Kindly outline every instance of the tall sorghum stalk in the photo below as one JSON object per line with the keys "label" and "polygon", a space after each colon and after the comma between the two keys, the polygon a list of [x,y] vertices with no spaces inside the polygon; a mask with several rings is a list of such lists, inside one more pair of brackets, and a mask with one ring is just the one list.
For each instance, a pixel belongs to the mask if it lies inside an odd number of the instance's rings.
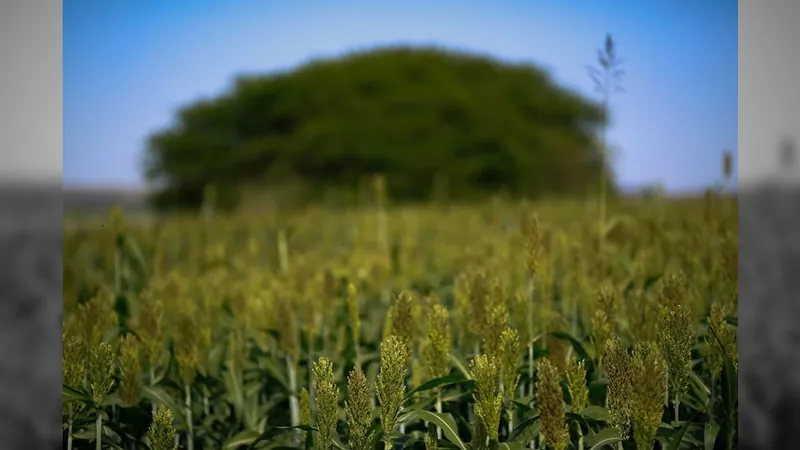
{"label": "tall sorghum stalk", "polygon": [[[77,337],[65,330],[62,334],[62,359],[63,383],[69,386],[77,389],[82,387],[86,371],[83,348],[82,344]],[[76,402],[65,399],[67,411],[67,446],[68,450],[72,450],[73,438],[73,425],[74,415],[76,411]]]}
{"label": "tall sorghum stalk", "polygon": [[102,450],[102,419],[103,411],[101,406],[110,392],[114,382],[113,376],[114,372],[115,355],[112,346],[102,341],[96,348],[92,350],[89,365],[90,386],[92,391],[92,397],[94,402],[97,406],[96,417],[96,450]]}
{"label": "tall sorghum stalk", "polygon": [[[573,356],[569,362],[565,373],[567,381],[569,396],[570,394],[572,413],[579,413],[585,409],[588,405],[588,387],[586,383],[586,369],[584,360],[578,360]],[[584,437],[580,426],[578,427],[579,441],[578,449],[580,450],[583,448],[583,441]]]}
{"label": "tall sorghum stalk", "polygon": [[177,450],[178,445],[174,443],[176,436],[175,430],[173,424],[173,413],[168,407],[161,405],[157,409],[153,416],[153,421],[146,433],[148,443],[151,450]]}
{"label": "tall sorghum stalk", "polygon": [[[486,435],[488,442],[498,441],[499,426],[503,397],[502,392],[499,386],[500,376],[497,359],[486,355],[477,355],[470,365],[472,376],[475,380],[475,412]],[[475,442],[474,444],[480,448],[485,448],[487,442]]]}
{"label": "tall sorghum stalk", "polygon": [[600,185],[600,233],[600,254],[603,254],[605,240],[603,231],[606,224],[606,202],[609,164],[607,138],[611,94],[623,91],[621,81],[625,71],[619,68],[622,62],[617,56],[615,44],[610,34],[606,34],[604,48],[597,50],[599,67],[587,66],[588,72],[595,86],[595,91],[601,95],[601,101],[604,117],[601,134],[600,153],[602,167]]}
{"label": "tall sorghum stalk", "polygon": [[[312,426],[311,411],[311,401],[309,393],[306,388],[302,388],[300,392],[299,401],[299,424],[302,425]],[[310,439],[313,435],[311,431],[306,431],[306,439]]]}
{"label": "tall sorghum stalk", "polygon": [[355,366],[351,371],[348,377],[347,384],[347,393],[348,399],[345,403],[345,407],[349,432],[349,442],[351,450],[369,450],[370,446],[370,430],[372,423],[372,414],[373,408],[372,401],[372,397],[366,377],[359,365]]}
{"label": "tall sorghum stalk", "polygon": [[[438,299],[432,297],[428,299],[427,310],[427,340],[423,352],[424,365],[427,378],[432,380],[446,376],[450,371],[451,335],[451,328],[449,320],[449,314],[446,308],[438,303]],[[436,402],[435,406],[437,413],[442,413],[442,390],[440,386],[436,390]],[[442,439],[442,429],[436,426],[436,435],[438,439]]]}
{"label": "tall sorghum stalk", "polygon": [[541,434],[549,447],[555,450],[565,450],[569,442],[569,433],[566,421],[565,410],[565,404],[560,383],[560,370],[550,362],[549,358],[544,358],[539,365],[536,392],[542,426]]}
{"label": "tall sorghum stalk", "polygon": [[297,395],[297,382],[296,363],[299,359],[300,355],[299,332],[296,316],[291,300],[285,297],[276,298],[277,316],[283,318],[276,323],[280,347],[284,355],[284,359],[286,368],[290,391],[290,396],[289,401],[291,426],[295,426],[299,425],[299,401]]}
{"label": "tall sorghum stalk", "polygon": [[508,429],[509,433],[514,430],[514,410],[513,403],[520,378],[520,369],[521,363],[520,358],[521,346],[518,334],[514,328],[508,328],[502,332],[500,343],[500,372],[501,388],[505,398],[505,402],[507,406],[508,424]]}
{"label": "tall sorghum stalk", "polygon": [[623,440],[629,438],[631,423],[631,407],[632,397],[631,374],[631,358],[627,349],[623,347],[619,339],[615,337],[607,342],[605,352],[607,380],[607,389],[606,406],[609,416],[609,424],[619,432]]}
{"label": "tall sorghum stalk", "polygon": [[694,332],[690,312],[683,304],[668,304],[661,307],[659,318],[659,342],[667,367],[669,390],[674,409],[674,423],[676,427],[679,422],[679,411],[681,400],[688,390],[690,376],[692,372],[692,358],[691,353],[694,342]]}
{"label": "tall sorghum stalk", "polygon": [[111,218],[112,230],[114,241],[114,293],[115,297],[121,294],[121,288],[122,272],[121,261],[124,242],[124,219],[122,211],[120,207],[114,207],[111,212]]}
{"label": "tall sorghum stalk", "polygon": [[318,449],[323,450],[328,450],[332,447],[336,433],[336,429],[338,409],[339,390],[335,383],[335,379],[332,362],[326,358],[320,357],[313,367],[316,398],[316,402],[318,437]]}
{"label": "tall sorghum stalk", "polygon": [[379,245],[387,258],[389,257],[389,250],[388,213],[386,206],[387,195],[386,178],[382,175],[376,175],[373,181],[373,190],[375,199],[376,215],[376,232]]}
{"label": "tall sorghum stalk", "polygon": [[289,269],[289,253],[287,233],[283,228],[278,231],[277,242],[279,262],[279,266],[282,273],[287,273]]}
{"label": "tall sorghum stalk", "polygon": [[611,285],[603,283],[597,290],[595,296],[597,309],[596,309],[591,321],[591,331],[595,349],[595,361],[598,373],[602,373],[603,367],[603,359],[606,345],[613,334],[615,330],[613,319],[616,314],[616,295]]}
{"label": "tall sorghum stalk", "polygon": [[350,283],[347,289],[347,309],[349,321],[350,333],[354,348],[355,354],[355,365],[360,365],[360,338],[361,328],[359,303],[356,289],[354,284]]}
{"label": "tall sorghum stalk", "polygon": [[381,422],[384,432],[383,438],[386,450],[390,450],[392,446],[391,436],[395,428],[402,401],[406,390],[405,380],[410,360],[410,351],[401,338],[391,335],[381,343],[381,360],[379,372],[377,379],[377,395],[381,410]]}
{"label": "tall sorghum stalk", "polygon": [[134,318],[132,322],[132,328],[141,341],[141,345],[140,349],[142,358],[148,370],[150,385],[155,385],[156,381],[155,367],[161,357],[164,343],[163,322],[163,309],[161,301],[155,299],[155,295],[152,290],[148,289],[143,292],[140,298],[140,304],[138,313]]}
{"label": "tall sorghum stalk", "polygon": [[638,449],[651,449],[664,411],[664,399],[667,393],[666,372],[666,366],[661,352],[655,343],[649,342],[639,342],[634,349],[631,362],[631,382],[632,388],[631,417],[634,439]]}
{"label": "tall sorghum stalk", "polygon": [[[396,336],[402,340],[409,352],[411,358],[411,362],[418,361],[414,356],[414,339],[417,329],[414,314],[415,303],[415,298],[409,291],[402,291],[397,297],[390,310],[391,335]],[[408,366],[412,373],[412,378],[415,378],[415,363]],[[401,422],[399,430],[401,434],[405,434],[405,424]],[[419,375],[418,370],[416,375]]]}
{"label": "tall sorghum stalk", "polygon": [[120,395],[123,401],[129,406],[133,406],[137,404],[139,400],[140,380],[141,369],[139,356],[140,352],[140,342],[134,335],[128,334],[122,338],[120,345],[120,366],[122,374],[122,378],[120,386]]}
{"label": "tall sorghum stalk", "polygon": [[708,361],[711,377],[711,392],[709,398],[709,409],[713,411],[715,398],[717,394],[717,385],[723,369],[725,365],[725,359],[729,358],[734,365],[734,367],[738,372],[738,346],[736,333],[725,321],[725,317],[728,313],[727,309],[724,305],[717,303],[713,303],[708,318],[709,340],[708,344],[709,348]]}

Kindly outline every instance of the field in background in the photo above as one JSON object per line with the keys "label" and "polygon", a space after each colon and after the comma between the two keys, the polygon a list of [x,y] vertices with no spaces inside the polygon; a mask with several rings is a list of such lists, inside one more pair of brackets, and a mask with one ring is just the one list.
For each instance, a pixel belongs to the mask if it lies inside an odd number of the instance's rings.
{"label": "field in background", "polygon": [[314,207],[299,213],[177,219],[141,225],[113,215],[101,227],[90,224],[64,231],[64,438],[74,448],[93,448],[97,440],[123,449],[149,442],[151,449],[171,448],[173,439],[183,448],[369,448],[402,446],[482,449],[494,446],[552,448],[653,448],[655,440],[670,448],[735,448],[738,437],[737,352],[737,206],[732,200],[709,195],[706,199],[627,201],[614,206],[602,231],[597,228],[597,213],[584,202],[511,203],[498,200],[470,206],[425,206],[334,211]]}

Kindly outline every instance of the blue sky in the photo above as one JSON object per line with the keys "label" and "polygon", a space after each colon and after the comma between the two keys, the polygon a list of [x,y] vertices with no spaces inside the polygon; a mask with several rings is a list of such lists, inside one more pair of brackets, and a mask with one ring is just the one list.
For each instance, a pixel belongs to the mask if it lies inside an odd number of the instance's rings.
{"label": "blue sky", "polygon": [[607,31],[612,33],[625,60],[625,93],[612,98],[614,124],[609,136],[615,149],[614,162],[620,184],[627,187],[659,182],[672,191],[694,190],[720,181],[722,149],[737,150],[737,2],[733,0],[522,0],[518,1],[460,0],[374,0],[368,1],[332,0],[189,0],[64,0],[64,133],[63,176],[65,186],[99,185],[125,187],[144,187],[141,171],[144,140],[151,132],[169,125],[177,108],[198,98],[218,94],[229,86],[234,76],[244,73],[262,73],[294,67],[316,57],[338,55],[347,51],[397,43],[432,44],[489,54],[503,60],[530,62],[549,69],[557,81],[588,96],[596,96],[583,66],[593,61]]}

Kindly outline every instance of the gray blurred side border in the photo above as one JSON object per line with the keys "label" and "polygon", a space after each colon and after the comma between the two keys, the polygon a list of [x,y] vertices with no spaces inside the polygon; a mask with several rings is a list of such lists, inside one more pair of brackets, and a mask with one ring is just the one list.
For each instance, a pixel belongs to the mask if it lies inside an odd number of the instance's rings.
{"label": "gray blurred side border", "polygon": [[739,399],[740,449],[796,448],[796,431],[800,425],[800,165],[797,160],[800,143],[800,62],[797,55],[800,42],[800,2],[793,0],[773,0],[751,1],[739,1],[739,230]]}
{"label": "gray blurred side border", "polygon": [[12,0],[0,2],[0,265],[0,416],[0,448],[8,449],[60,448],[62,439],[61,333],[62,295],[62,217],[61,185],[62,145],[62,6],[59,0]]}

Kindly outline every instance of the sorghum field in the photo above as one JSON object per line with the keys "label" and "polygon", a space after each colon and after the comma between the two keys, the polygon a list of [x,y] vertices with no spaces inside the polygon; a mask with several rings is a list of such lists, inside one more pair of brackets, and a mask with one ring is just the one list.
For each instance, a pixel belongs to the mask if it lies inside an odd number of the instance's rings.
{"label": "sorghum field", "polygon": [[734,449],[738,440],[737,273],[738,234],[736,200],[709,193],[705,199],[630,201],[609,205],[608,220],[601,228],[595,208],[585,202],[552,201],[524,204],[496,200],[479,205],[431,205],[334,210],[318,207],[292,213],[184,218],[136,223],[115,210],[106,221],[65,222],[64,243],[63,423],[66,448],[173,449],[301,448],[366,450],[375,448]]}

